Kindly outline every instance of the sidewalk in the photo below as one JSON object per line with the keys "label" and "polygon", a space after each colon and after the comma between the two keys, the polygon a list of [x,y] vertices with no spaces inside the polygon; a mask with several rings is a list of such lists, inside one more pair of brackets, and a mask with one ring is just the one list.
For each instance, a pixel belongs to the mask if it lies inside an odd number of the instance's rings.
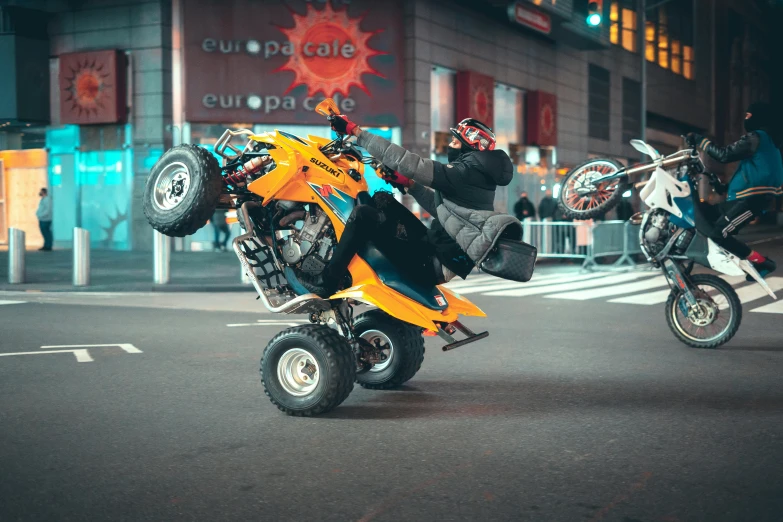
{"label": "sidewalk", "polygon": [[[26,284],[8,285],[8,251],[0,251],[0,291],[67,292],[79,291],[96,292],[224,292],[253,291],[250,285],[241,283],[241,271],[239,262],[233,251],[223,252],[171,252],[171,282],[166,285],[153,284],[153,252],[129,252],[93,250],[91,254],[91,282],[89,287],[72,287],[72,252],[68,250],[55,250],[50,252],[26,251]],[[783,227],[756,226],[739,235],[740,240],[750,243],[771,238],[779,238],[759,246],[759,251],[771,253],[772,257],[781,258],[783,247]],[[542,259],[536,269],[537,274],[575,272],[579,271],[581,264]]]}

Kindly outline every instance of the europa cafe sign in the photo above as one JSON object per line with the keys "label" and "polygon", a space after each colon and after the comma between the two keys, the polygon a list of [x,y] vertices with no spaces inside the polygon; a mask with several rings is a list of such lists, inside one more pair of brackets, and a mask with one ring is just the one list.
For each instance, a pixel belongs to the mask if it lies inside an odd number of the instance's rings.
{"label": "europa cafe sign", "polygon": [[368,126],[402,126],[404,90],[401,10],[395,2],[378,2],[371,0],[234,0],[227,2],[216,0],[189,0],[183,3],[184,37],[185,103],[186,120],[195,123],[325,124],[323,117],[314,112],[315,106],[325,97],[333,97],[342,111],[358,123]]}

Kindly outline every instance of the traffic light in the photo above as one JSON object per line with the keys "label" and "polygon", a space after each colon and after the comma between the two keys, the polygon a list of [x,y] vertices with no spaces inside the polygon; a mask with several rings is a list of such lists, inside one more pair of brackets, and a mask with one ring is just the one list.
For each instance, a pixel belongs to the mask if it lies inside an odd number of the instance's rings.
{"label": "traffic light", "polygon": [[589,0],[586,21],[587,25],[591,27],[596,27],[601,25],[602,21],[602,17],[603,7],[602,9],[603,0]]}

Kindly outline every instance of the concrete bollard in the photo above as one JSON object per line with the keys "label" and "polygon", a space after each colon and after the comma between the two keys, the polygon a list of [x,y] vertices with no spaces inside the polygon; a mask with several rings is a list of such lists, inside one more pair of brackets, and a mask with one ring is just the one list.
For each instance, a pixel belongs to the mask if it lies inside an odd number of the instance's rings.
{"label": "concrete bollard", "polygon": [[153,251],[154,284],[168,284],[170,281],[170,255],[171,245],[170,238],[157,231],[153,231],[154,240]]}
{"label": "concrete bollard", "polygon": [[9,284],[21,284],[25,282],[25,233],[22,229],[10,228],[8,230],[9,245],[8,270],[8,280]]}
{"label": "concrete bollard", "polygon": [[73,286],[89,286],[90,282],[90,234],[88,230],[75,226],[73,234]]}

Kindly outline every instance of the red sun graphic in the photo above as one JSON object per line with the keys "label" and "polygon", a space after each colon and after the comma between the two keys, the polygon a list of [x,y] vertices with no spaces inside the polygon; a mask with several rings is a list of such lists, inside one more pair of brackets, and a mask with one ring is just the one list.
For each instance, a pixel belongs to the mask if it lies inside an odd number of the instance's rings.
{"label": "red sun graphic", "polygon": [[111,75],[104,64],[100,63],[96,60],[85,60],[77,64],[76,68],[71,68],[70,75],[66,78],[67,84],[65,91],[69,94],[65,101],[69,103],[72,111],[77,111],[80,116],[85,113],[89,116],[93,116],[106,107],[104,103],[105,91],[113,86],[108,83],[108,79]]}
{"label": "red sun graphic", "polygon": [[540,122],[542,134],[546,136],[551,136],[554,131],[554,118],[553,109],[551,105],[547,104],[542,107],[540,116],[541,120]]}
{"label": "red sun graphic", "polygon": [[488,119],[489,109],[489,98],[488,94],[486,90],[482,85],[476,88],[474,95],[474,107],[476,111],[476,118],[482,121]]}
{"label": "red sun graphic", "polygon": [[369,45],[369,40],[382,30],[364,32],[359,28],[363,17],[351,19],[345,10],[335,12],[329,3],[321,10],[308,5],[307,14],[303,15],[293,12],[294,28],[277,27],[293,45],[294,51],[285,64],[274,71],[293,71],[294,78],[286,93],[300,85],[306,85],[309,97],[321,91],[327,98],[339,93],[348,96],[350,87],[355,86],[370,95],[362,80],[362,74],[372,74],[382,78],[385,77],[369,65],[369,58],[387,53],[373,49]]}

